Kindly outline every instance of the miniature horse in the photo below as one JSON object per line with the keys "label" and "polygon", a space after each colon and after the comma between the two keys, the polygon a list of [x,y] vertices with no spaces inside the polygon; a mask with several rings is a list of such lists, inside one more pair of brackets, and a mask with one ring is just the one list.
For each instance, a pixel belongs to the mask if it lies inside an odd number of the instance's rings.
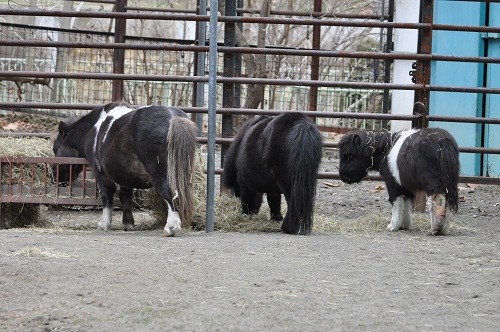
{"label": "miniature horse", "polygon": [[54,152],[56,156],[67,156],[64,154],[78,152],[78,157],[85,157],[92,167],[102,197],[103,207],[103,216],[97,227],[107,231],[111,223],[113,197],[118,184],[120,188],[119,198],[123,206],[123,224],[125,230],[134,230],[132,207],[133,188],[144,189],[154,187],[160,197],[167,202],[168,210],[167,222],[163,232],[164,236],[173,236],[184,226],[189,226],[192,220],[193,198],[192,175],[196,144],[196,127],[183,111],[174,108],[158,106],[133,107],[123,103],[112,103],[95,109],[72,124],[60,122],[58,135],[54,143]]}
{"label": "miniature horse", "polygon": [[420,130],[415,129],[399,133],[357,131],[346,134],[340,141],[340,163],[339,172],[342,181],[348,183],[359,183],[369,170],[379,171],[385,181],[389,196],[389,200],[393,207],[391,221],[387,228],[390,231],[409,228],[411,224],[411,205],[417,191],[425,191],[428,196],[427,205],[430,213],[431,235],[443,235],[449,232],[449,210],[458,211],[458,185],[460,168],[458,147],[456,141],[447,131],[437,128],[429,128]]}
{"label": "miniature horse", "polygon": [[[272,220],[279,221],[283,220],[281,227],[282,231],[289,234],[309,234],[312,228],[313,210],[316,190],[317,174],[322,155],[322,137],[316,125],[306,116],[300,113],[286,113],[273,118],[265,116],[261,116],[249,121],[244,124],[230,146],[225,156],[222,184],[233,191],[236,197],[240,198],[242,206],[242,214],[257,214],[264,198],[262,193],[266,193]],[[287,203],[287,211],[284,220],[281,213],[281,196],[283,192]]]}

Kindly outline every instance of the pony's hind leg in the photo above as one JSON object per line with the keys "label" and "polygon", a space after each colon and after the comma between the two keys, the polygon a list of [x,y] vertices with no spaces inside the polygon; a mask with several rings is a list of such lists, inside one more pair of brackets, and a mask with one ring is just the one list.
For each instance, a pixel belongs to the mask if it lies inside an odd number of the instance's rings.
{"label": "pony's hind leg", "polygon": [[[168,199],[164,200],[166,201],[168,209],[168,215],[166,224],[163,231],[162,236],[170,237],[173,236],[182,229],[180,216],[178,212],[174,211],[173,207],[173,203],[171,203],[170,204]],[[172,202],[172,200],[170,200],[170,202]]]}
{"label": "pony's hind leg", "polygon": [[283,217],[281,211],[281,194],[267,194],[267,201],[270,209],[271,219],[271,220],[276,221],[282,221]]}
{"label": "pony's hind leg", "polygon": [[123,222],[123,226],[125,231],[134,231],[134,220],[132,212],[133,194],[133,188],[124,187],[120,187],[120,192],[119,197],[122,204],[123,216],[122,220]]}
{"label": "pony's hind leg", "polygon": [[433,194],[428,197],[427,204],[429,208],[430,215],[431,221],[431,228],[430,235],[444,235],[448,232],[450,227],[449,218],[449,209],[447,205],[446,198],[444,194]]}

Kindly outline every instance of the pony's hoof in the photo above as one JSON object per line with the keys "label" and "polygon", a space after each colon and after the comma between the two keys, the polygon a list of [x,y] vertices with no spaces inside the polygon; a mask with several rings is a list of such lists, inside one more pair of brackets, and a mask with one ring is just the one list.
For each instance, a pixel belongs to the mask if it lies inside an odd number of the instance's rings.
{"label": "pony's hoof", "polygon": [[98,225],[97,229],[102,231],[106,231],[104,232],[108,231],[109,228],[105,226],[99,225]]}
{"label": "pony's hoof", "polygon": [[279,222],[283,221],[283,216],[281,215],[271,215],[271,220],[274,221]]}
{"label": "pony's hoof", "polygon": [[124,231],[133,231],[135,230],[133,225],[131,224],[124,224]]}
{"label": "pony's hoof", "polygon": [[172,237],[176,235],[175,231],[173,227],[171,227],[163,229],[162,233],[162,237]]}
{"label": "pony's hoof", "polygon": [[387,231],[392,232],[396,230],[398,230],[391,224],[390,223],[387,227]]}

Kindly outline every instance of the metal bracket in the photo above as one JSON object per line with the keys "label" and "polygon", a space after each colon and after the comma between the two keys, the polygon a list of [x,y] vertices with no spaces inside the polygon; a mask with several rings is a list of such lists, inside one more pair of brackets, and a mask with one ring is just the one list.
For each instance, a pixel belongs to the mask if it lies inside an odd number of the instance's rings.
{"label": "metal bracket", "polygon": [[423,66],[421,62],[413,62],[412,65],[412,69],[414,70],[409,71],[409,76],[413,77],[411,79],[411,81],[415,84],[424,82],[423,81],[424,74],[423,67]]}

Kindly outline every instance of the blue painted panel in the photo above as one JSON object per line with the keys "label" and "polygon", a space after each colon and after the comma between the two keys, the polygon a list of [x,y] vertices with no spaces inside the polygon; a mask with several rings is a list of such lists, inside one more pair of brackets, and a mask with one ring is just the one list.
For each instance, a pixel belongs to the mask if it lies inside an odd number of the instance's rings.
{"label": "blue painted panel", "polygon": [[[493,177],[500,177],[500,155],[491,154],[489,155],[485,155],[484,164],[484,174]],[[500,125],[485,125],[485,147],[500,148]],[[495,118],[500,118],[500,95],[496,94],[488,94],[486,100],[486,117]],[[488,64],[487,73],[487,86],[496,88],[500,87],[500,64]],[[487,38],[488,48],[488,56],[493,57],[500,58],[500,38]],[[495,4],[491,3],[490,6],[489,25],[497,27],[500,26],[500,4]]]}
{"label": "blue painted panel", "polygon": [[[484,65],[476,63],[467,63],[435,61],[431,64],[431,85],[462,86],[483,86]],[[431,92],[429,114],[442,115],[474,117],[482,115],[482,96],[477,94],[469,93]],[[479,32],[434,31],[432,52],[436,54],[463,56],[482,56],[484,52],[484,45]],[[475,25],[484,25],[485,7],[483,3],[436,0],[434,4],[434,22],[442,24]],[[460,146],[467,147],[481,146],[481,125],[471,124],[432,122],[430,126],[446,128],[455,138]],[[479,175],[481,171],[481,158],[480,154],[461,153],[460,157],[461,165],[461,173],[467,175]]]}

